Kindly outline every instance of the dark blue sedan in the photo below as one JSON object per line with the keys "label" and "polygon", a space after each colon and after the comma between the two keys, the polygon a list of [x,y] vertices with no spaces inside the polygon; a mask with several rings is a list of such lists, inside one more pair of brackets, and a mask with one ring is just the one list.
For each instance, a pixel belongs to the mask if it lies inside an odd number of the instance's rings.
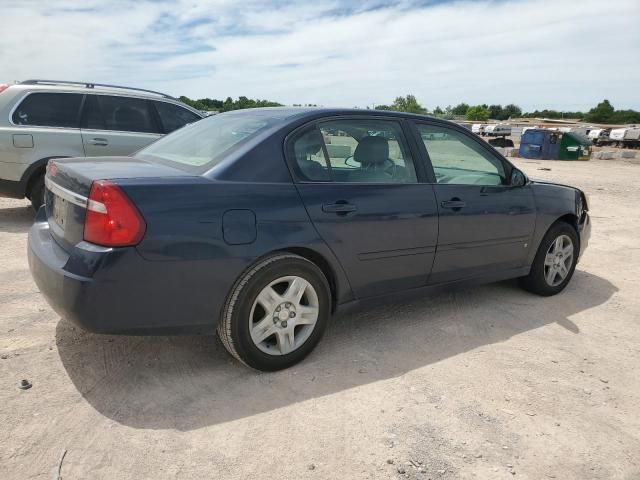
{"label": "dark blue sedan", "polygon": [[573,187],[531,181],[483,140],[454,123],[422,116],[380,111],[275,108],[237,111],[210,117],[170,134],[131,157],[56,159],[47,166],[45,202],[29,234],[29,264],[36,283],[58,314],[93,332],[135,334],[218,333],[228,351],[245,364],[265,371],[288,367],[304,358],[320,340],[330,315],[347,304],[410,290],[420,295],[446,285],[488,282],[518,277],[529,291],[546,296],[564,290],[588,241],[590,226],[586,194]]}

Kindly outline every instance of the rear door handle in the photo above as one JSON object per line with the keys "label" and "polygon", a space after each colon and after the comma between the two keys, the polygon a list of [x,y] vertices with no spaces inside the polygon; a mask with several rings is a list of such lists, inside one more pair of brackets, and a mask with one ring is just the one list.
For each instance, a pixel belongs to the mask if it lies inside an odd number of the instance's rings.
{"label": "rear door handle", "polygon": [[345,214],[357,211],[357,206],[346,202],[338,201],[338,202],[326,204],[322,204],[322,211],[326,213],[332,213],[341,214],[345,215]]}
{"label": "rear door handle", "polygon": [[106,146],[109,144],[108,143],[107,139],[103,138],[93,138],[88,142],[92,145],[99,146]]}
{"label": "rear door handle", "polygon": [[453,199],[448,201],[442,201],[440,205],[444,208],[455,209],[460,209],[465,207],[466,206],[466,202],[457,199]]}

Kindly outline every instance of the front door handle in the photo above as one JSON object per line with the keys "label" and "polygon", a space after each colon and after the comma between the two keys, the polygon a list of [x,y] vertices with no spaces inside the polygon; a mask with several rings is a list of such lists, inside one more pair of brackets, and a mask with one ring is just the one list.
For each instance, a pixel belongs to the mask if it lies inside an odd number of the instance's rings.
{"label": "front door handle", "polygon": [[339,201],[334,203],[324,204],[322,206],[322,211],[326,213],[335,213],[339,215],[345,215],[357,211],[356,205],[349,203],[345,201]]}
{"label": "front door handle", "polygon": [[441,203],[441,207],[456,210],[458,210],[465,207],[466,206],[466,202],[462,201],[458,198],[454,198],[448,201],[442,201]]}
{"label": "front door handle", "polygon": [[88,142],[92,145],[99,146],[107,146],[108,144],[108,140],[104,138],[93,138]]}

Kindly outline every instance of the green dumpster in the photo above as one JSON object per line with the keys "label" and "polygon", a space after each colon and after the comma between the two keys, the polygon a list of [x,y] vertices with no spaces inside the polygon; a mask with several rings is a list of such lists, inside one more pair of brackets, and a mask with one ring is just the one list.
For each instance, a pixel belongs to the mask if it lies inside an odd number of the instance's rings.
{"label": "green dumpster", "polygon": [[576,132],[567,132],[562,135],[560,146],[559,159],[562,160],[589,160],[591,154],[592,146],[591,140],[587,137]]}

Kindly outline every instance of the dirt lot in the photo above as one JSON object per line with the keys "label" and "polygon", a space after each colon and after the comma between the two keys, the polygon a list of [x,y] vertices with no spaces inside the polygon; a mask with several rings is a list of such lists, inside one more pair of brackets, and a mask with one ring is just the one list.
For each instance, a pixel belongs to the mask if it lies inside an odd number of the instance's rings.
{"label": "dirt lot", "polygon": [[[25,201],[0,200],[0,479],[51,478],[64,450],[68,450],[60,471],[64,479],[189,478],[261,478],[310,479],[409,478],[640,479],[640,298],[637,281],[640,270],[640,160],[569,162],[515,160],[531,177],[575,184],[591,194],[593,233],[591,244],[565,293],[552,298],[536,298],[510,282],[457,291],[335,318],[319,348],[300,366],[275,374],[256,374],[232,361],[216,338],[172,337],[115,337],[86,334],[55,315],[39,294],[28,272],[25,241],[32,214]],[[30,390],[17,389],[23,377],[34,384]]]}

